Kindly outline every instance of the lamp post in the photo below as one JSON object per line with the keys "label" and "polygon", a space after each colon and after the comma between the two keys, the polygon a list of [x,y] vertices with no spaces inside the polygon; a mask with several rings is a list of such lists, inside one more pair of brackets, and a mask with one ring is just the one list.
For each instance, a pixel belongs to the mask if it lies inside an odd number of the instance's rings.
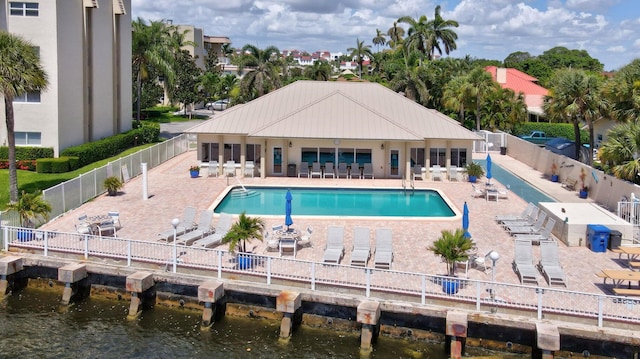
{"label": "lamp post", "polygon": [[[489,254],[489,258],[491,259],[492,263],[492,286],[495,286],[495,275],[496,263],[497,261],[500,257],[499,253],[495,251],[491,251]],[[490,291],[491,295],[491,298],[494,299],[495,295],[495,290],[493,287]]]}
{"label": "lamp post", "polygon": [[177,271],[177,228],[180,222],[181,221],[177,218],[173,218],[171,222],[172,225],[174,230],[173,241],[173,273],[176,273]]}

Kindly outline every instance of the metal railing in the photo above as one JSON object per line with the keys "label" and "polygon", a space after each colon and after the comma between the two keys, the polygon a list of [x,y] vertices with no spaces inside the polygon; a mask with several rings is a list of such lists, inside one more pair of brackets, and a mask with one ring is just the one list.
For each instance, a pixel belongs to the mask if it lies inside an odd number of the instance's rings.
{"label": "metal railing", "polygon": [[[384,294],[402,295],[407,300],[423,304],[440,300],[453,301],[464,304],[479,311],[486,308],[496,309],[517,310],[541,319],[547,315],[562,316],[565,321],[574,318],[575,322],[584,323],[585,319],[602,327],[605,321],[623,322],[640,324],[640,299],[572,291],[554,288],[529,286],[407,272],[361,267],[357,267],[251,254],[241,254],[235,255],[223,250],[200,248],[155,242],[50,231],[9,226],[2,226],[2,236],[8,239],[4,244],[5,252],[11,247],[42,251],[45,256],[54,257],[67,253],[82,255],[87,261],[109,258],[126,262],[127,267],[137,263],[152,263],[169,270],[173,268],[188,269],[203,269],[222,278],[224,274],[247,274],[255,281],[269,285],[275,280],[294,282],[298,285],[316,291],[318,286],[329,286],[335,291],[342,289],[367,297]],[[443,282],[452,280],[457,283],[459,291],[453,295],[443,292]]]}
{"label": "metal railing", "polygon": [[633,240],[634,244],[640,243],[640,201],[636,200],[631,201],[622,201],[618,202],[617,207],[617,211],[616,213],[619,217],[633,225]]}
{"label": "metal railing", "polygon": [[154,168],[172,158],[189,150],[189,141],[187,135],[180,135],[116,160],[70,180],[59,184],[43,191],[43,198],[51,204],[52,210],[49,217],[54,218],[70,210],[77,208],[84,203],[107,191],[103,186],[104,179],[110,176],[116,176],[122,179],[122,169],[126,166],[130,178],[142,174],[141,164],[146,162],[148,170]]}

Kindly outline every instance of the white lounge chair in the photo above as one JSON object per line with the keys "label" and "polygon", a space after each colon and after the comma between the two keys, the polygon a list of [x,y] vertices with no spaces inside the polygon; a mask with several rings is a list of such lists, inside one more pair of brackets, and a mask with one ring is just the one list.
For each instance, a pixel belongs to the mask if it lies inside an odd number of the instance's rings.
{"label": "white lounge chair", "polygon": [[537,271],[533,263],[532,248],[532,242],[527,240],[523,240],[515,239],[515,255],[512,264],[514,270],[518,276],[521,283],[532,283],[537,285]]}
{"label": "white lounge chair", "polygon": [[471,197],[474,198],[485,197],[485,191],[480,189],[474,184],[473,183],[471,184],[472,188],[472,192]]}
{"label": "white lounge chair", "polygon": [[208,176],[211,177],[218,177],[219,168],[218,161],[209,161],[208,166]]}
{"label": "white lounge chair", "polygon": [[502,221],[502,222],[503,227],[514,226],[512,227],[521,226],[531,226],[535,224],[536,220],[539,215],[540,211],[538,207],[534,206],[525,217],[521,220],[506,221]]}
{"label": "white lounge chair", "polygon": [[172,242],[174,239],[174,231],[177,236],[182,235],[194,229],[195,227],[196,208],[189,206],[185,208],[182,221],[179,224],[174,230],[173,228],[158,234],[158,240],[161,241]]}
{"label": "white lounge chair", "polygon": [[362,179],[369,177],[372,179],[374,179],[374,173],[373,168],[371,163],[365,163],[363,166],[362,174],[361,178],[364,178]]}
{"label": "white lounge chair", "polygon": [[546,212],[540,212],[536,221],[533,226],[507,226],[506,229],[509,233],[509,234],[514,235],[519,233],[524,234],[539,234],[543,227],[544,222],[547,216]]}
{"label": "white lounge chair", "polygon": [[301,162],[300,165],[298,174],[298,178],[303,177],[309,178],[310,177],[309,168],[308,162]]}
{"label": "white lounge chair", "polygon": [[443,174],[442,169],[440,165],[434,165],[433,167],[432,165],[431,177],[433,181],[434,181],[438,180],[443,181]]}
{"label": "white lounge chair", "polygon": [[201,212],[197,228],[191,231],[177,237],[176,244],[185,245],[191,245],[195,241],[202,238],[207,235],[211,233],[211,224],[213,217],[213,211],[209,210],[206,210]]}
{"label": "white lounge chair", "polygon": [[338,264],[343,256],[344,254],[344,227],[340,226],[328,226],[327,231],[327,241],[325,250],[323,256],[323,263],[333,263]]}
{"label": "white lounge chair", "polygon": [[392,230],[387,228],[377,228],[375,234],[375,244],[374,267],[382,269],[390,269],[393,258]]}
{"label": "white lounge chair", "polygon": [[233,219],[231,215],[226,213],[221,213],[215,228],[212,233],[204,236],[200,239],[195,240],[192,244],[192,246],[197,247],[209,248],[213,247],[222,243],[223,237],[227,234],[230,229],[232,225]]}
{"label": "white lounge chair", "polygon": [[531,240],[533,244],[540,244],[546,242],[552,241],[551,236],[554,227],[556,223],[556,220],[552,218],[548,218],[546,223],[543,229],[539,233],[533,234],[515,234],[515,239]]}
{"label": "white lounge chair", "polygon": [[455,181],[453,180],[460,182],[461,180],[460,172],[459,172],[457,167],[453,166],[449,168],[449,180],[451,181]]}
{"label": "white lounge chair", "polygon": [[332,162],[326,162],[325,165],[324,173],[323,174],[323,178],[328,178],[326,177],[330,176],[333,178],[335,178],[335,174],[334,167]]}
{"label": "white lounge chair", "polygon": [[531,202],[529,202],[527,206],[520,215],[499,215],[495,217],[496,222],[500,223],[506,221],[525,221],[529,216],[536,206]]}
{"label": "white lounge chair", "polygon": [[245,161],[244,176],[247,177],[249,176],[253,178],[254,176],[255,165],[253,161]]}
{"label": "white lounge chair", "polygon": [[370,229],[365,227],[354,227],[354,242],[351,257],[350,265],[355,266],[360,266],[365,267],[369,259],[371,250],[370,239]]}
{"label": "white lounge chair", "polygon": [[337,172],[337,178],[341,178],[342,177],[347,178],[349,177],[349,173],[348,168],[346,163],[342,162],[341,161],[338,165]]}
{"label": "white lounge chair", "polygon": [[540,242],[540,256],[541,258],[539,262],[538,267],[547,281],[548,285],[562,285],[566,287],[566,278],[558,257],[557,243],[550,241]]}
{"label": "white lounge chair", "polygon": [[414,165],[412,168],[412,175],[414,180],[416,180],[418,178],[422,180],[425,180],[425,178],[423,178],[422,166],[420,165]]}
{"label": "white lounge chair", "polygon": [[350,167],[349,172],[349,178],[362,178],[361,173],[361,171],[358,163],[357,162],[353,162]]}
{"label": "white lounge chair", "polygon": [[223,165],[224,169],[224,175],[227,176],[235,176],[236,171],[235,170],[235,161],[231,160],[229,160]]}
{"label": "white lounge chair", "polygon": [[313,179],[316,175],[318,178],[322,178],[322,173],[321,166],[319,162],[313,162],[311,172],[309,177]]}

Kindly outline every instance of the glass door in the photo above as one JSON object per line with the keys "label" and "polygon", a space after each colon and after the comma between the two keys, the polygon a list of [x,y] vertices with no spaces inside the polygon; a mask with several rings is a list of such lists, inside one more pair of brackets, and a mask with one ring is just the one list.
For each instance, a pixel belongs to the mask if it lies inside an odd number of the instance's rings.
{"label": "glass door", "polygon": [[389,153],[390,155],[389,177],[398,177],[400,176],[399,165],[400,161],[399,154],[399,150],[395,149],[391,149]]}
{"label": "glass door", "polygon": [[281,174],[283,173],[282,162],[283,151],[282,147],[274,147],[273,152],[273,173],[276,174]]}

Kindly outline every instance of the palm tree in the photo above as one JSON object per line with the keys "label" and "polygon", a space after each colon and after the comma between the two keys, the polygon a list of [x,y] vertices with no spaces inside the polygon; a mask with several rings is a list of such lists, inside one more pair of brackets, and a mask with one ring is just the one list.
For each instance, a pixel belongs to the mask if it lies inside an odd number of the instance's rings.
{"label": "palm tree", "polygon": [[140,17],[137,20],[132,23],[133,30],[132,41],[132,68],[136,83],[137,88],[136,109],[136,119],[140,120],[142,94],[142,81],[147,78],[153,68],[165,77],[170,88],[174,82],[173,57],[172,48],[170,44],[171,31],[175,26],[168,26],[164,23],[160,21],[151,21],[148,26]]}
{"label": "palm tree", "polygon": [[388,37],[389,35],[389,39],[387,43],[392,49],[395,48],[401,44],[403,40],[405,32],[404,28],[398,26],[398,22],[396,21],[395,21],[392,27],[388,29],[387,34]]}
{"label": "palm tree", "polygon": [[227,234],[223,237],[222,242],[224,244],[229,243],[229,252],[234,252],[238,245],[241,245],[239,251],[242,253],[246,253],[246,242],[255,239],[262,241],[263,240],[264,222],[260,217],[248,217],[245,212],[242,212],[237,222],[233,224]]}
{"label": "palm tree", "polygon": [[640,123],[636,122],[630,122],[615,126],[608,132],[607,141],[603,143],[598,153],[599,160],[608,165],[613,173],[616,177],[636,183],[640,182],[638,176],[640,173]]}
{"label": "palm tree", "polygon": [[380,45],[384,45],[386,42],[386,38],[384,33],[383,33],[378,29],[376,29],[376,35],[372,40],[373,44],[377,46],[377,50],[379,53],[379,47]]}
{"label": "palm tree", "polygon": [[439,255],[447,263],[447,275],[451,276],[455,275],[455,266],[456,262],[468,261],[468,253],[474,246],[474,242],[464,234],[466,230],[459,228],[454,231],[446,230],[441,231],[441,237],[436,240],[428,249],[432,251],[435,255]]}
{"label": "palm tree", "polygon": [[623,67],[615,73],[614,77],[605,83],[603,91],[605,97],[609,100],[613,107],[613,113],[618,121],[636,121],[640,116],[640,80],[640,59],[636,59],[629,64]]}
{"label": "palm tree", "polygon": [[458,121],[462,124],[464,124],[465,116],[465,108],[470,104],[471,88],[467,76],[460,75],[451,79],[445,86],[443,94],[443,106],[450,111],[458,111]]}
{"label": "palm tree", "polygon": [[245,45],[242,49],[243,54],[240,62],[239,71],[241,71],[246,67],[252,68],[244,76],[241,81],[241,91],[245,100],[250,100],[261,96],[271,91],[280,87],[280,71],[279,67],[280,57],[280,52],[276,47],[270,46],[262,50],[252,45]]}
{"label": "palm tree", "polygon": [[[593,149],[594,140],[593,123],[607,114],[610,108],[608,101],[601,95],[601,82],[599,78],[582,70],[568,68],[556,71],[554,75],[555,80],[545,101],[544,108],[550,119],[557,121],[573,123],[576,147],[576,158],[579,158],[580,144],[580,126],[585,122],[589,129],[590,145]],[[592,156],[588,156],[587,163],[590,164],[592,160]]]}
{"label": "palm tree", "polygon": [[440,45],[441,42],[447,55],[453,50],[457,48],[455,41],[458,36],[451,28],[453,27],[457,28],[459,25],[457,21],[453,20],[444,20],[440,14],[441,7],[439,4],[435,9],[434,19],[429,22],[428,25],[430,32],[431,39],[429,42],[432,46],[431,50],[429,53],[429,60],[434,58],[436,48],[441,56],[442,54],[442,49]]}
{"label": "palm tree", "polygon": [[367,57],[370,59],[373,57],[370,47],[370,45],[364,45],[364,41],[360,42],[357,38],[356,47],[354,48],[348,48],[347,50],[350,54],[351,59],[356,58],[359,66],[359,77],[362,78],[362,75],[364,58]]}
{"label": "palm tree", "polygon": [[51,209],[51,204],[41,198],[41,192],[27,193],[23,190],[18,201],[10,203],[7,207],[9,209],[15,211],[19,214],[21,222],[21,226],[29,228],[34,226],[36,220],[40,217],[46,221],[48,220]]}
{"label": "palm tree", "polygon": [[331,77],[332,70],[330,65],[327,61],[323,60],[318,60],[311,66],[307,66],[304,71],[305,77],[318,81],[328,81]]}
{"label": "palm tree", "polygon": [[481,130],[481,109],[483,101],[486,95],[492,91],[497,85],[492,79],[490,74],[482,68],[474,68],[469,74],[467,80],[470,86],[469,88],[471,96],[474,98],[476,123],[476,130]]}
{"label": "palm tree", "polygon": [[404,43],[405,47],[409,50],[414,49],[429,57],[434,45],[433,41],[434,41],[431,28],[426,16],[423,15],[417,20],[409,16],[405,16],[398,19],[398,22],[406,23],[410,26],[407,32],[408,35]]}
{"label": "palm tree", "polygon": [[424,105],[426,104],[430,97],[429,90],[424,80],[425,75],[422,67],[418,66],[408,67],[396,73],[390,84],[392,89],[397,92],[403,92],[407,98]]}
{"label": "palm tree", "polygon": [[15,121],[13,103],[14,98],[27,93],[44,91],[48,85],[48,75],[40,62],[40,58],[34,49],[34,45],[22,38],[4,31],[0,31],[0,90],[4,100],[6,129],[7,133],[10,191],[10,201],[15,203],[18,199],[18,187],[16,161],[15,135],[14,128]]}

